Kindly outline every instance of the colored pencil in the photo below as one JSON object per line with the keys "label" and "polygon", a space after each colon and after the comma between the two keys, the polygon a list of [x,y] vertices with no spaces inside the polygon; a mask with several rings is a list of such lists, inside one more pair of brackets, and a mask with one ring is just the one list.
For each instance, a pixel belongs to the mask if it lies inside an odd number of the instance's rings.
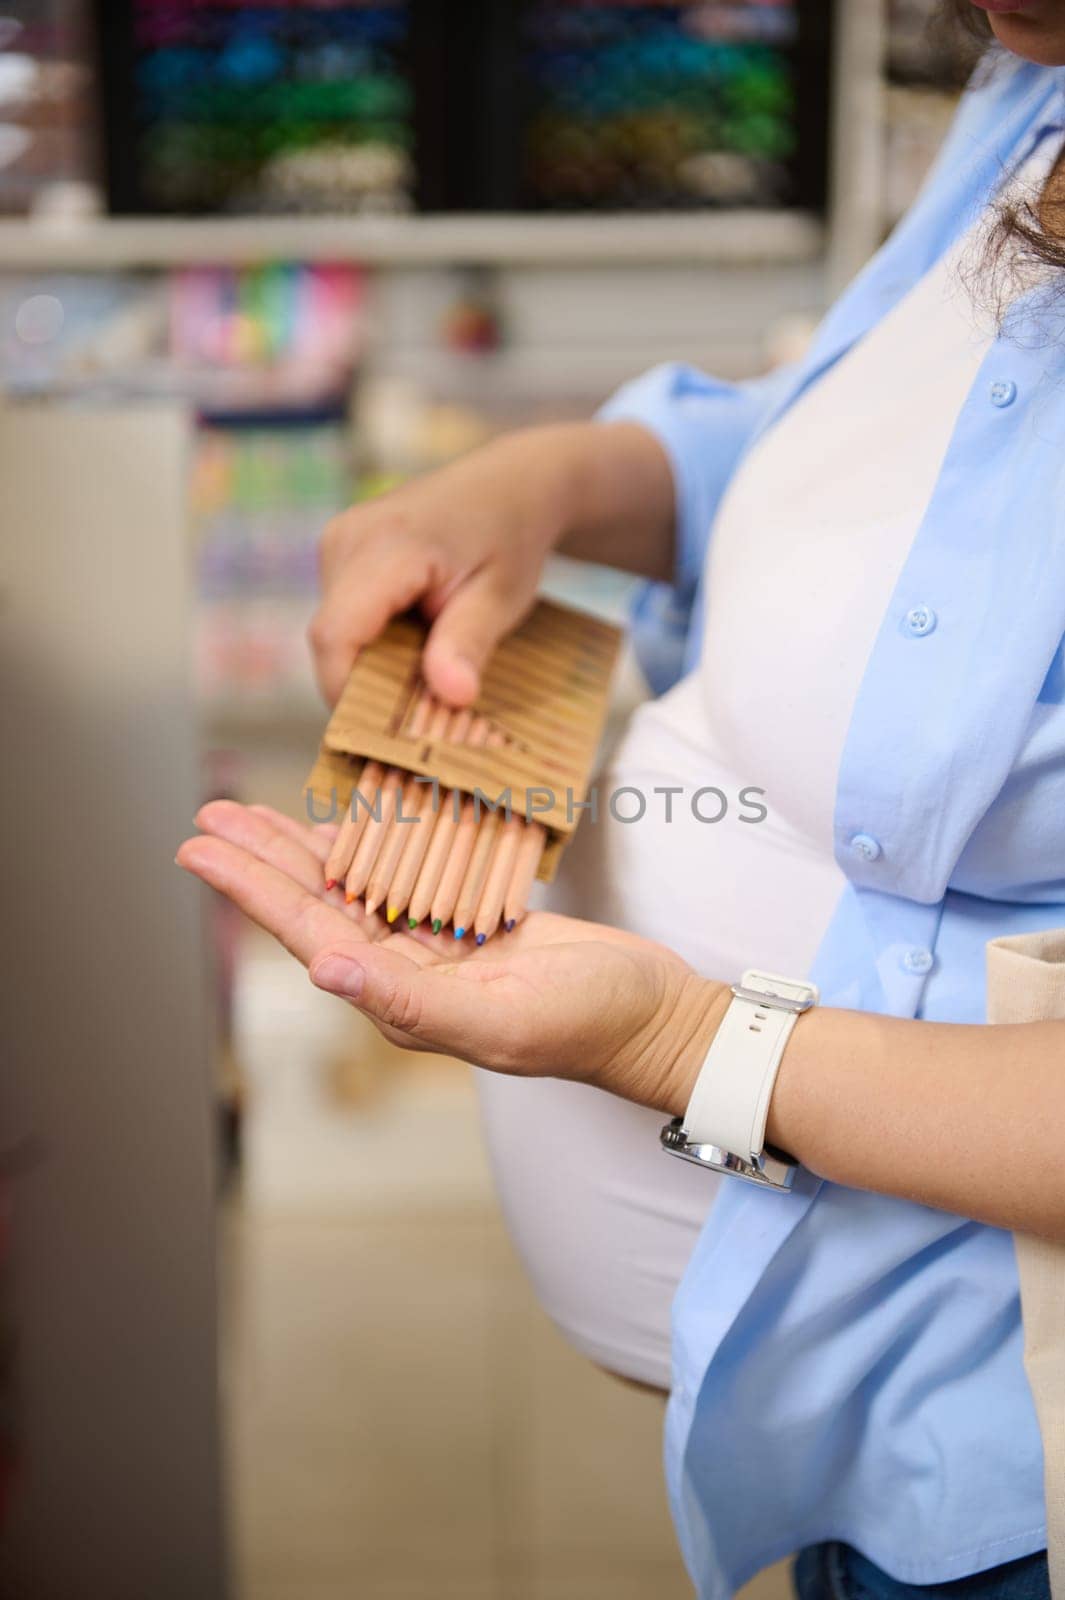
{"label": "colored pencil", "polygon": [[430,910],[431,922],[434,933],[450,922],[462,888],[466,871],[480,832],[482,819],[477,816],[474,799],[468,798],[463,802],[459,823],[454,832],[439,884],[434,894]]}
{"label": "colored pencil", "polygon": [[502,917],[504,899],[522,841],[525,825],[521,815],[511,815],[497,830],[492,853],[475,912],[473,924],[476,944],[480,946],[495,933]]}
{"label": "colored pencil", "polygon": [[427,788],[410,775],[402,786],[398,802],[393,809],[384,838],[373,864],[364,895],[366,911],[370,915],[385,903],[391,882],[409,835],[418,824],[418,808]]}
{"label": "colored pencil", "polygon": [[[428,796],[431,809],[433,794],[432,784],[425,784],[412,773],[403,785],[403,802],[397,808],[383,840],[366,887],[366,909],[372,917],[378,906],[387,906],[387,919],[392,924],[400,913],[401,907],[394,906],[389,898],[390,888],[409,840],[422,830],[422,835],[427,835],[427,829],[421,829],[422,809]],[[451,717],[448,708],[430,700],[429,720],[416,723],[416,718],[411,718],[411,732],[416,736],[423,733],[433,739],[440,739]]]}
{"label": "colored pencil", "polygon": [[[457,878],[451,903],[443,918],[439,915],[443,901],[438,898],[445,889],[444,879],[449,867],[460,858],[453,858],[467,806],[472,819],[473,800],[461,801],[458,791],[446,790],[441,793],[440,807],[427,853],[410,900],[408,922],[413,928],[431,914],[433,931],[437,933],[448,918],[461,884],[465,861],[455,866],[451,876]],[[476,717],[471,720],[464,741],[469,747],[480,748],[486,743],[490,725],[484,717]],[[468,828],[462,842],[468,837],[472,851],[473,833]]]}
{"label": "colored pencil", "polygon": [[[384,897],[387,921],[392,924],[407,907],[420,869],[428,849],[436,816],[434,809],[434,788],[432,782],[418,785],[419,791],[415,822],[403,825],[404,836],[396,866]],[[427,737],[434,740],[450,737],[452,728],[458,728],[459,739],[464,738],[471,719],[469,711],[453,712],[446,706],[437,706],[432,713],[427,731]],[[437,808],[442,803],[438,788],[436,792]]]}
{"label": "colored pencil", "polygon": [[502,812],[497,810],[480,816],[477,822],[477,832],[474,844],[451,917],[454,927],[454,938],[461,939],[473,922],[502,818]]}
{"label": "colored pencil", "polygon": [[[386,770],[378,788],[378,805],[375,812],[369,812],[349,868],[345,884],[345,900],[350,903],[363,894],[394,819],[398,793],[403,782],[403,774],[398,768],[392,767]],[[410,731],[416,736],[424,732],[432,712],[432,701],[427,692],[421,692],[410,718]]]}
{"label": "colored pencil", "polygon": [[508,933],[525,914],[530,891],[538,870],[546,843],[546,831],[541,823],[527,823],[525,829],[504,898],[503,909],[503,927]]}
{"label": "colored pencil", "polygon": [[386,770],[377,792],[375,812],[370,815],[354,854],[345,882],[345,900],[350,903],[363,894],[386,833],[388,822],[394,811],[397,795],[403,780],[399,769],[392,767]]}
{"label": "colored pencil", "polygon": [[380,784],[385,772],[378,762],[370,761],[365,764],[353,788],[346,812],[326,861],[324,870],[327,889],[331,889],[345,878],[369,814],[365,806],[358,804],[359,794],[368,799]]}

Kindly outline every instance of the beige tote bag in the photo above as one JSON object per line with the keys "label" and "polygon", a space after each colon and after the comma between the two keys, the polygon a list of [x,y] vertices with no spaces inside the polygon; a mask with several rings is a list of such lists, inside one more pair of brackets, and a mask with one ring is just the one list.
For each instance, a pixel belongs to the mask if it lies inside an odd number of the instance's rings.
{"label": "beige tote bag", "polygon": [[[1041,1429],[1045,1461],[1045,1489],[1051,1593],[1055,1600],[1065,1600],[1065,1246],[1015,1233],[1014,1239],[1019,1271],[1025,1347],[1025,1366]],[[1065,1018],[1065,929],[996,939],[987,945],[988,1022],[998,1024]]]}

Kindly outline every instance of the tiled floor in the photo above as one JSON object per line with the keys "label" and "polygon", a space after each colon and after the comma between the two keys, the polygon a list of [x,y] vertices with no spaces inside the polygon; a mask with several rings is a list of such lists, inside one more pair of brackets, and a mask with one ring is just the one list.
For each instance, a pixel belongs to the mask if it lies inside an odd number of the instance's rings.
{"label": "tiled floor", "polygon": [[[534,1302],[497,1219],[480,1144],[469,1076],[453,1064],[394,1053],[342,1005],[312,991],[299,969],[265,944],[251,944],[238,995],[238,1038],[249,1081],[246,1185],[224,1216],[226,1308],[225,1366],[235,1551],[240,1600],[657,1600],[691,1596],[670,1527],[660,1472],[661,1401],[599,1373],[566,1346]],[[757,1600],[778,1600],[788,1592],[779,1568],[757,1583]]]}

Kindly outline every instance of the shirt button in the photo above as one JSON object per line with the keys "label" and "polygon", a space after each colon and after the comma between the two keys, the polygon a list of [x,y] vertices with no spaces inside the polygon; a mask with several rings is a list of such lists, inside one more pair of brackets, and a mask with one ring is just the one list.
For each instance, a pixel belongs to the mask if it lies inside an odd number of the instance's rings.
{"label": "shirt button", "polygon": [[905,627],[910,634],[916,637],[922,637],[934,631],[938,619],[935,611],[930,607],[923,605],[919,605],[912,608],[905,617]]}
{"label": "shirt button", "polygon": [[879,842],[873,837],[864,833],[855,833],[850,842],[851,848],[866,861],[875,861],[882,855],[882,848]]}
{"label": "shirt button", "polygon": [[926,948],[916,947],[906,950],[901,959],[901,965],[906,972],[916,975],[925,975],[931,970],[934,960],[932,952]]}
{"label": "shirt button", "polygon": [[1011,380],[1000,380],[992,384],[990,391],[990,398],[993,405],[1000,408],[1005,408],[1012,404],[1017,395],[1017,385]]}

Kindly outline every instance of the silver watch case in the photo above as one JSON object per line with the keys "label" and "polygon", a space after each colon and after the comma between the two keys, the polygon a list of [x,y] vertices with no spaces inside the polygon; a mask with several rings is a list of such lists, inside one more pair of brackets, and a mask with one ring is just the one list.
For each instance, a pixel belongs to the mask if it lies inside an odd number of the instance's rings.
{"label": "silver watch case", "polygon": [[660,1139],[662,1146],[668,1153],[697,1164],[704,1168],[744,1179],[760,1186],[786,1191],[792,1187],[798,1164],[785,1157],[764,1149],[753,1163],[717,1146],[690,1142],[684,1129],[682,1118],[676,1117],[661,1129]]}

